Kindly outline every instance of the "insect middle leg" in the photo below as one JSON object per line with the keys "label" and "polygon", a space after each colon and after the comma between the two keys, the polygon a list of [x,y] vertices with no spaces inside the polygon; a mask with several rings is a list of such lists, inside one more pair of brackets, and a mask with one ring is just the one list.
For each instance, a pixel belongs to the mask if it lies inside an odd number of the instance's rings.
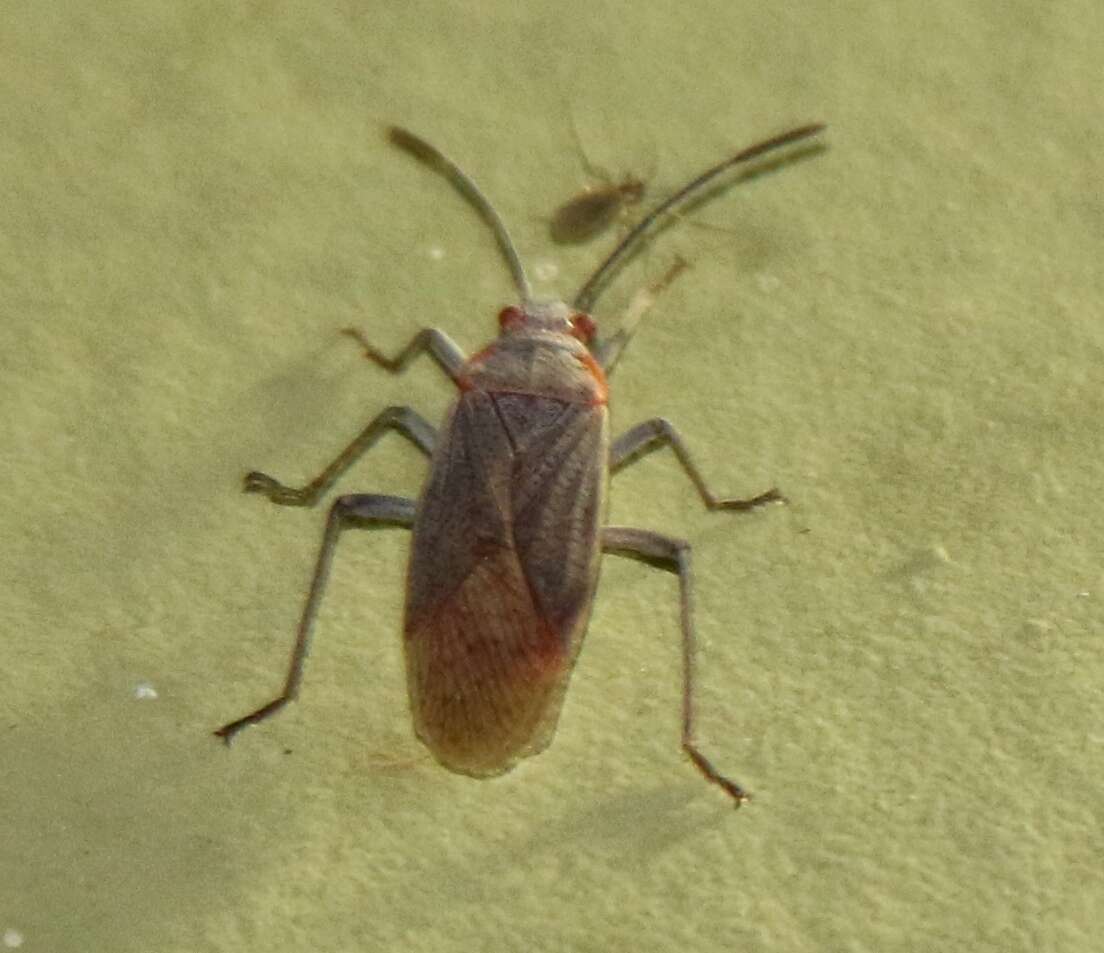
{"label": "insect middle leg", "polygon": [[695,486],[706,507],[711,510],[723,509],[745,511],[773,502],[786,502],[786,498],[775,487],[748,499],[720,498],[711,492],[678,432],[670,422],[663,418],[654,418],[635,426],[614,441],[610,449],[610,469],[613,473],[644,455],[664,445],[670,445],[680,464]]}
{"label": "insect middle leg", "polygon": [[693,617],[693,593],[690,543],[645,530],[616,526],[603,527],[601,539],[603,552],[636,558],[678,574],[680,590],[680,624],[682,633],[683,655],[682,748],[703,776],[709,781],[717,785],[733,798],[737,807],[751,796],[738,784],[720,773],[698,747],[694,736],[695,696],[696,640]]}
{"label": "insect middle leg", "polygon": [[309,590],[299,624],[284,687],[278,696],[254,711],[219,728],[213,733],[229,744],[235,735],[244,728],[268,718],[297,697],[302,678],[305,660],[309,652],[313,625],[328,577],[337,541],[343,530],[352,526],[388,525],[409,528],[414,524],[416,501],[398,497],[372,494],[354,494],[338,497],[331,507]]}
{"label": "insect middle leg", "polygon": [[426,455],[430,457],[436,443],[437,435],[435,429],[411,408],[404,406],[391,406],[382,411],[364,429],[321,473],[303,487],[288,487],[264,473],[252,470],[244,478],[243,491],[263,494],[273,502],[283,505],[312,506],[341,475],[388,430],[395,430],[408,439]]}

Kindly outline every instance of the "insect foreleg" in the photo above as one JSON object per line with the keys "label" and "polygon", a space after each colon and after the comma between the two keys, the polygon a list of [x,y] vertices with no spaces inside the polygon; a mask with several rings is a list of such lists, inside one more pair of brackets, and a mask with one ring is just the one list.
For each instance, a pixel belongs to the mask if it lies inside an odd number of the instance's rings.
{"label": "insect foreleg", "polygon": [[638,290],[630,302],[616,331],[608,338],[595,345],[593,349],[596,358],[607,375],[611,374],[614,367],[635,331],[637,326],[644,315],[654,304],[658,296],[668,288],[679,275],[689,267],[688,262],[680,256],[676,258],[665,274],[655,282]]}
{"label": "insect foreleg", "polygon": [[362,347],[365,357],[393,373],[398,373],[404,370],[409,362],[424,351],[428,351],[442,369],[455,381],[458,377],[460,370],[466,361],[466,356],[456,343],[444,332],[435,328],[422,328],[394,358],[388,357],[368,341],[356,328],[344,328],[341,333],[355,340]]}

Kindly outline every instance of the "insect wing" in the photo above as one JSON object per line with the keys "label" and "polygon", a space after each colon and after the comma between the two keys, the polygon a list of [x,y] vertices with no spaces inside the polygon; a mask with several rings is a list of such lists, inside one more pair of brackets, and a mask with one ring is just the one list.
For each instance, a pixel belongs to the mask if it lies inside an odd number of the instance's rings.
{"label": "insect wing", "polygon": [[540,752],[551,739],[583,631],[598,572],[598,531],[604,501],[608,434],[606,408],[536,396],[469,391],[460,398],[445,426],[414,528],[404,635],[409,696],[417,734],[448,768],[479,777],[503,773],[520,758]]}

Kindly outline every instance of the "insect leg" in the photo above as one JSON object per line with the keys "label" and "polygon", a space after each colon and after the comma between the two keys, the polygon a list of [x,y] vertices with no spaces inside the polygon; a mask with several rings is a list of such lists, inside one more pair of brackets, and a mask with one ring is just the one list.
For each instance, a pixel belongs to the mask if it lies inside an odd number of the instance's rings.
{"label": "insect leg", "polygon": [[403,406],[391,406],[382,411],[323,471],[306,485],[299,488],[287,487],[266,474],[256,471],[249,472],[244,478],[243,491],[263,494],[276,504],[297,506],[312,506],[331,485],[366,451],[389,429],[397,430],[428,456],[432,454],[437,436],[435,429],[411,408]]}
{"label": "insect leg", "polygon": [[351,526],[386,525],[410,528],[414,521],[416,501],[397,497],[371,494],[356,494],[338,497],[331,507],[308,594],[298,628],[289,668],[281,694],[260,708],[219,728],[213,733],[229,744],[240,730],[268,718],[297,697],[310,644],[313,625],[328,577],[337,540],[343,530]]}
{"label": "insect leg", "polygon": [[711,510],[726,509],[746,511],[773,502],[786,502],[786,498],[775,487],[749,499],[718,498],[711,492],[678,432],[670,422],[663,418],[654,418],[635,426],[614,441],[610,449],[610,468],[613,473],[643,455],[665,444],[671,447],[681,465],[694,484],[707,508]]}
{"label": "insect leg", "polygon": [[686,754],[705,778],[720,787],[733,798],[737,807],[751,797],[741,786],[718,772],[697,746],[694,736],[696,641],[693,619],[693,607],[691,547],[686,541],[665,536],[649,531],[617,526],[607,526],[602,529],[602,548],[604,552],[636,558],[678,574],[680,590],[680,621],[683,643],[682,747]]}
{"label": "insect leg", "polygon": [[568,110],[569,124],[576,148],[585,171],[589,176],[606,184],[614,183],[614,176],[605,168],[596,164],[591,161],[576,120],[574,112],[569,105]]}
{"label": "insect leg", "polygon": [[366,339],[361,332],[353,328],[344,328],[341,333],[353,339],[362,347],[365,357],[393,373],[401,372],[412,359],[424,351],[428,351],[442,369],[455,381],[458,377],[460,370],[466,361],[466,356],[456,343],[444,332],[435,328],[422,328],[394,358],[389,358]]}
{"label": "insect leg", "polygon": [[635,332],[637,326],[644,315],[654,304],[656,299],[689,265],[687,261],[681,257],[677,257],[672,265],[659,280],[638,290],[631,300],[618,328],[611,336],[595,345],[593,349],[596,359],[607,375],[611,373],[622,352]]}

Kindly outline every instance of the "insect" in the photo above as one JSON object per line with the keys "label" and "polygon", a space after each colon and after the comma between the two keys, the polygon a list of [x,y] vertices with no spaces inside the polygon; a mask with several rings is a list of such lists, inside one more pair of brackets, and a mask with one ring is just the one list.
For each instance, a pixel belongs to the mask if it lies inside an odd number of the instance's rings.
{"label": "insect", "polygon": [[557,208],[552,217],[549,227],[550,235],[559,244],[583,243],[606,229],[630,206],[641,202],[645,192],[645,181],[629,174],[620,182],[608,180],[599,185],[587,187]]}
{"label": "insect", "polygon": [[582,137],[572,114],[570,127],[577,151],[587,174],[598,183],[587,186],[557,208],[549,223],[549,235],[557,244],[574,244],[586,242],[607,229],[632,206],[642,201],[646,190],[646,179],[630,173],[624,175],[619,182],[609,171],[590,160]]}
{"label": "insect", "polygon": [[656,223],[731,166],[814,136],[824,127],[810,124],[759,143],[707,170],[648,214],[592,274],[569,303],[537,300],[504,223],[474,182],[440,151],[406,130],[391,127],[390,142],[447,176],[492,228],[522,302],[499,312],[499,338],[469,359],[441,329],[424,328],[393,358],[360,339],[368,358],[394,373],[426,351],[454,381],[459,392],[438,432],[409,406],[385,408],[314,480],[296,489],[255,470],[246,475],[243,488],[281,505],[312,506],[355,460],[393,429],[430,457],[430,473],[418,500],[371,494],[339,495],[329,513],[282,692],[270,702],[214,732],[228,743],[239,731],[274,714],[298,695],[316,617],[339,536],[350,526],[398,526],[412,529],[403,635],[409,701],[416,733],[440,763],[456,772],[479,778],[500,775],[550,743],[586,625],[603,552],[633,556],[678,574],[683,648],[682,747],[702,775],[732,797],[737,805],[749,797],[742,787],[719,772],[697,746],[694,733],[695,640],[692,613],[691,545],[644,529],[603,525],[608,476],[642,454],[666,445],[672,449],[708,509],[746,511],[783,498],[774,488],[749,499],[720,498],[711,492],[676,429],[664,419],[647,420],[610,441],[606,382],[633,332],[636,318],[681,268],[680,262],[635,303],[635,317],[601,342],[589,312],[605,284]]}

